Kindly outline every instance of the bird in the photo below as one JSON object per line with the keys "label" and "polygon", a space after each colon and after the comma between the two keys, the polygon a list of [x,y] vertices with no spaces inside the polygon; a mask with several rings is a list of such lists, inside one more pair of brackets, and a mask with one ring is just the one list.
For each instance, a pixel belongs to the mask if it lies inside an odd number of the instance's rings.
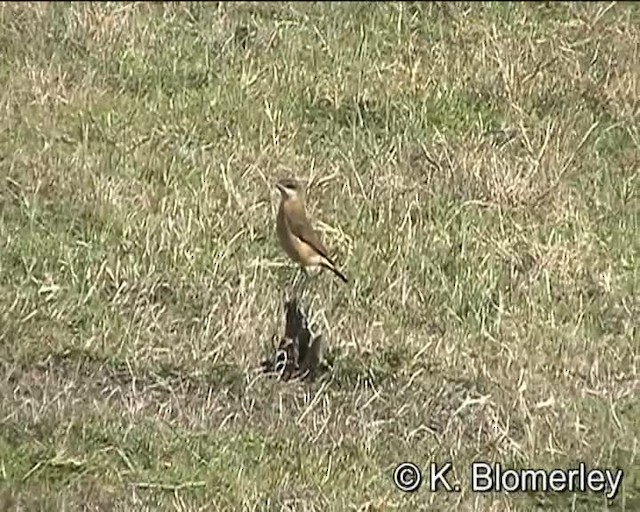
{"label": "bird", "polygon": [[280,244],[288,256],[302,267],[306,275],[308,267],[322,267],[331,271],[344,282],[348,282],[347,278],[336,266],[322,242],[308,220],[305,212],[304,193],[298,181],[293,178],[283,178],[276,182],[276,186],[282,195],[276,220],[276,230]]}

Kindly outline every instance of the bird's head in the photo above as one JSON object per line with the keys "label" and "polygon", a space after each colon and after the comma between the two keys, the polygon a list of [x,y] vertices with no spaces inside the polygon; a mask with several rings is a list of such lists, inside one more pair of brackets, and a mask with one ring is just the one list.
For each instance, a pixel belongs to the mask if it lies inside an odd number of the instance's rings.
{"label": "bird's head", "polygon": [[297,199],[302,197],[302,189],[298,181],[292,178],[286,178],[279,180],[276,184],[276,186],[280,192],[283,199]]}

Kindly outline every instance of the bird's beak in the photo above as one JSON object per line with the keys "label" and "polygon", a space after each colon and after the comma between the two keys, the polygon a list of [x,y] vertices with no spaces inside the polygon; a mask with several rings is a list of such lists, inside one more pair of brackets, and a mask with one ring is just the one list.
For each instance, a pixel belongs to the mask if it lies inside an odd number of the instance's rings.
{"label": "bird's beak", "polygon": [[278,182],[278,183],[275,184],[276,187],[280,192],[285,193],[285,190],[283,185]]}

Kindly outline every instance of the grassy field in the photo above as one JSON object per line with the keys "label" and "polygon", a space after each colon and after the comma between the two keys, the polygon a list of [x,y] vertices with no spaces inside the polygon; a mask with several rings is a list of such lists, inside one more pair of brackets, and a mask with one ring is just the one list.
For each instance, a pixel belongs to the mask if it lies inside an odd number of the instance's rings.
{"label": "grassy field", "polygon": [[[240,4],[1,4],[0,12],[0,510],[441,511],[640,510],[639,164],[640,160],[640,8],[633,3],[430,4]],[[283,297],[290,295],[296,268],[286,260],[275,239],[276,179],[292,174],[306,181],[310,216],[351,281],[346,287],[328,272],[313,277],[304,301],[326,341],[330,369],[318,382],[280,382],[257,371],[283,324]],[[570,468],[578,463],[625,470],[622,490],[612,501],[597,493],[472,493],[467,483],[469,464],[480,459],[518,468]],[[406,459],[420,465],[453,461],[459,493],[399,492],[391,481],[394,467]]]}

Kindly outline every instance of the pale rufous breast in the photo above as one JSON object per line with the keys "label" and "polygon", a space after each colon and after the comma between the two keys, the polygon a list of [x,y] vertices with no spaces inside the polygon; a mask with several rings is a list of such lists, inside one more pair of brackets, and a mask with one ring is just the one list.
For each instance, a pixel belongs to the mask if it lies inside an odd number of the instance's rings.
{"label": "pale rufous breast", "polygon": [[276,222],[276,229],[279,241],[282,247],[290,258],[299,264],[303,263],[299,257],[296,248],[296,241],[287,225],[286,214],[286,209],[285,202],[281,202],[278,210]]}
{"label": "pale rufous breast", "polygon": [[289,201],[282,201],[277,216],[277,230],[280,243],[285,251],[293,261],[304,266],[320,265],[325,259],[312,244],[314,242],[320,247],[322,251],[326,251],[308,223],[304,211],[304,207],[301,202]]}

